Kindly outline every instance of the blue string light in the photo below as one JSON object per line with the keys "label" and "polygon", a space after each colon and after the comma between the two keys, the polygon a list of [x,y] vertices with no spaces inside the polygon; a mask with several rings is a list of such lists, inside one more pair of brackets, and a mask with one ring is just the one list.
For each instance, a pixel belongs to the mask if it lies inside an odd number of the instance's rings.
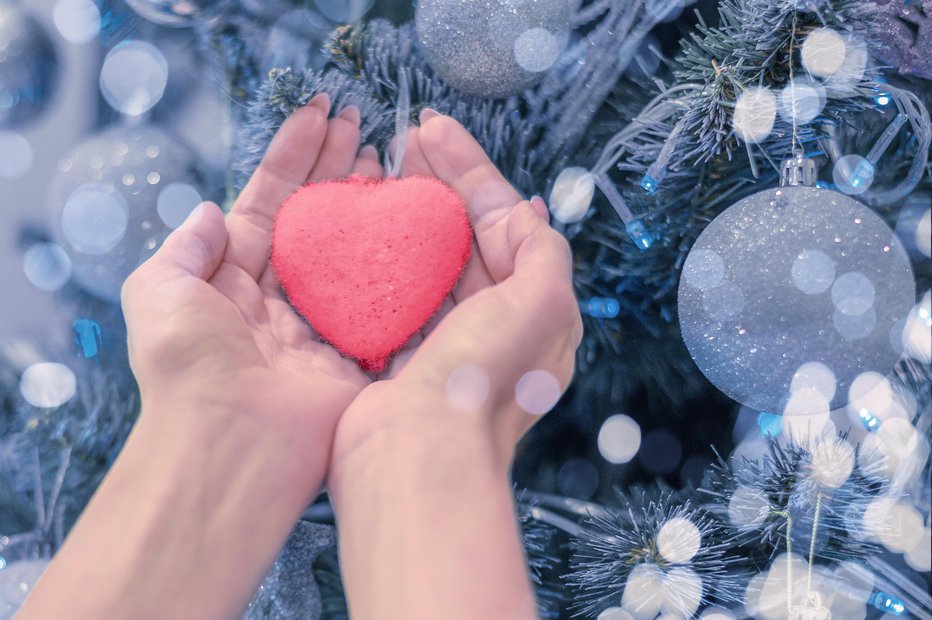
{"label": "blue string light", "polygon": [[594,297],[587,300],[579,302],[581,312],[595,318],[616,318],[620,312],[620,304],[615,298]]}
{"label": "blue string light", "polygon": [[625,224],[626,231],[628,235],[638,248],[645,250],[649,249],[653,243],[655,239],[640,220],[631,220]]}
{"label": "blue string light", "polygon": [[919,318],[924,322],[927,327],[932,327],[932,311],[928,308],[923,306],[919,308],[918,313]]}
{"label": "blue string light", "polygon": [[656,192],[659,184],[655,178],[649,174],[645,174],[642,179],[640,185],[648,194],[652,194]]}
{"label": "blue string light", "polygon": [[780,415],[763,412],[758,414],[757,422],[763,436],[768,437],[774,437],[779,435],[782,431],[782,416]]}
{"label": "blue string light", "polygon": [[866,408],[861,408],[858,415],[867,431],[874,431],[880,426],[880,419],[872,413],[873,412]]}
{"label": "blue string light", "polygon": [[849,178],[849,183],[853,188],[858,189],[871,181],[874,176],[874,166],[866,159],[861,159],[858,163],[855,169],[851,174]]}
{"label": "blue string light", "polygon": [[99,324],[92,320],[80,318],[75,320],[72,325],[75,332],[75,341],[83,356],[88,359],[97,358],[100,352],[100,346],[102,345],[101,330]]}
{"label": "blue string light", "polygon": [[906,604],[901,600],[888,594],[875,590],[867,602],[878,610],[897,616],[903,616],[906,612]]}

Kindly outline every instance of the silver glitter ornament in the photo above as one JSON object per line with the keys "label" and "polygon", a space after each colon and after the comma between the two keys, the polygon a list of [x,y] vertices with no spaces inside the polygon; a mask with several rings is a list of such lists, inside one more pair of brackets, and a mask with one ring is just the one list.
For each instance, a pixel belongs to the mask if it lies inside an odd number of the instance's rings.
{"label": "silver glitter ornament", "polygon": [[0,126],[14,126],[34,119],[42,112],[51,99],[53,89],[57,81],[58,65],[54,47],[45,31],[36,20],[24,13],[20,7],[0,0]]}
{"label": "silver glitter ornament", "polygon": [[49,564],[49,560],[22,560],[11,563],[0,570],[0,618],[11,618],[23,603],[30,592]]}
{"label": "silver glitter ornament", "polygon": [[794,394],[792,413],[813,414],[847,405],[850,384],[863,372],[889,373],[900,356],[891,343],[891,332],[907,316],[915,301],[915,286],[911,267],[902,244],[883,220],[862,204],[837,192],[799,185],[767,190],[747,197],[716,217],[696,240],[684,264],[678,292],[679,317],[683,339],[698,367],[713,384],[734,400],[760,411],[783,413]]}
{"label": "silver glitter ornament", "polygon": [[321,524],[301,520],[297,524],[275,562],[264,579],[240,620],[259,620],[297,618],[304,620],[317,620],[323,616],[320,591],[311,568],[318,556],[327,549],[336,546],[336,528],[332,525]]}
{"label": "silver glitter ornament", "polygon": [[211,18],[231,4],[232,0],[126,0],[127,4],[138,14],[142,17],[157,24],[173,27],[186,27],[193,26],[197,21]]}
{"label": "silver glitter ornament", "polygon": [[71,258],[74,280],[87,291],[105,300],[118,303],[123,280],[142,262],[154,253],[171,230],[179,225],[201,200],[203,183],[197,167],[196,155],[156,127],[108,128],[83,142],[59,163],[59,172],[53,180],[50,195],[53,236]]}
{"label": "silver glitter ornament", "polygon": [[520,93],[537,83],[558,58],[567,41],[570,24],[570,10],[567,0],[419,0],[415,14],[416,30],[421,50],[433,70],[453,87],[465,93],[486,97],[502,97]]}

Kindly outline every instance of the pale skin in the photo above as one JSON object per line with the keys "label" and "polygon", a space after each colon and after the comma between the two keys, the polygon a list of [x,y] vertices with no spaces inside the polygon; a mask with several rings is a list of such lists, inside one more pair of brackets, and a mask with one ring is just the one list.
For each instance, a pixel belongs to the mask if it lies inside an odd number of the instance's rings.
{"label": "pale skin", "polygon": [[[143,401],[140,417],[119,458],[17,617],[25,619],[238,618],[300,515],[325,484],[331,493],[339,525],[341,567],[353,620],[530,619],[537,616],[516,522],[508,472],[517,440],[538,420],[515,403],[515,383],[529,370],[547,370],[566,389],[583,329],[571,285],[571,256],[565,240],[548,226],[542,200],[522,201],[467,132],[451,118],[424,111],[420,127],[410,129],[402,173],[434,176],[453,186],[466,200],[477,237],[473,257],[442,311],[400,354],[384,377],[370,377],[324,342],[289,307],[268,265],[271,226],[278,204],[305,182],[356,175],[382,176],[375,149],[359,147],[359,112],[350,106],[328,121],[329,99],[320,95],[288,119],[271,144],[260,167],[226,218],[215,205],[205,204],[168,238],[159,252],[129,278],[123,292],[131,361]],[[472,411],[459,410],[446,399],[446,380],[463,363],[483,368],[491,379],[488,398]]]}

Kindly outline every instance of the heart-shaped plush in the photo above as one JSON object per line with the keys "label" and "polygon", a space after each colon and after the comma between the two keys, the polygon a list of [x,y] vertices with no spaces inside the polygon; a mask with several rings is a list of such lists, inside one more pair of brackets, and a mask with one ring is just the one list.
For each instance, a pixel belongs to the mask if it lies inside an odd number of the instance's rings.
{"label": "heart-shaped plush", "polygon": [[384,369],[391,356],[429,320],[455,285],[471,254],[472,230],[463,200],[453,189],[437,179],[416,176],[385,180],[351,177],[344,180],[310,183],[284,201],[276,217],[273,234],[271,265],[292,306],[310,323],[320,336],[348,356],[356,359],[363,370],[376,373]]}

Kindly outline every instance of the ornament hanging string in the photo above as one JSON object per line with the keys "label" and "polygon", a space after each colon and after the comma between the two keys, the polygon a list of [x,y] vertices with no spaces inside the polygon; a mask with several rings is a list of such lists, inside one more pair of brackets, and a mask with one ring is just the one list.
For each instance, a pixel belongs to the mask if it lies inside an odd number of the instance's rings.
{"label": "ornament hanging string", "polygon": [[408,131],[411,108],[410,85],[407,71],[404,67],[400,67],[398,73],[398,98],[396,102],[395,129],[395,135],[394,148],[386,151],[384,165],[387,178],[395,178],[400,175],[407,145]]}

